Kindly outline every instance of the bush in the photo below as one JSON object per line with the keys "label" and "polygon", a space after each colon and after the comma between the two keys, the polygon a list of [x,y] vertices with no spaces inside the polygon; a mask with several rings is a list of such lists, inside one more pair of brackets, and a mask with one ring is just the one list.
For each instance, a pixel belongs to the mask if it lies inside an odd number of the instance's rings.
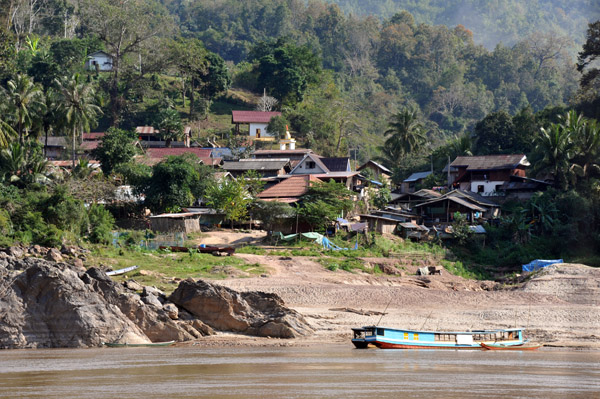
{"label": "bush", "polygon": [[111,242],[112,238],[111,232],[114,227],[114,218],[110,212],[101,205],[93,204],[90,208],[88,213],[89,223],[89,240],[93,243],[98,243],[107,244]]}

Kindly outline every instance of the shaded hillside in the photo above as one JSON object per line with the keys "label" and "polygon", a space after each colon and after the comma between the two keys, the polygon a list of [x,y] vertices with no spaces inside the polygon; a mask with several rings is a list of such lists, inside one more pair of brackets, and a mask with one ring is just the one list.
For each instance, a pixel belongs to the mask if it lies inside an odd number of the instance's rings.
{"label": "shaded hillside", "polygon": [[496,1],[482,0],[451,1],[433,0],[413,1],[407,0],[329,0],[330,2],[338,4],[343,11],[359,15],[374,15],[384,18],[388,18],[403,9],[413,14],[418,22],[455,26],[461,24],[473,31],[476,42],[483,44],[489,49],[493,49],[500,42],[510,46],[536,31],[553,31],[570,37],[577,42],[582,42],[587,24],[600,17],[600,3],[592,0],[576,0],[568,2],[552,0],[537,0],[533,1],[515,0]]}

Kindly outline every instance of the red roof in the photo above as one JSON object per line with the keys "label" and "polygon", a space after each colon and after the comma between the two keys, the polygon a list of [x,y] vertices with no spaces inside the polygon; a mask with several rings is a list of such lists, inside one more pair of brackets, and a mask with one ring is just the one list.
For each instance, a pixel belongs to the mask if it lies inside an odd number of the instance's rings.
{"label": "red roof", "polygon": [[293,176],[259,193],[257,197],[261,199],[274,198],[290,198],[299,197],[303,195],[307,192],[310,182],[317,182],[321,180],[311,175],[303,175],[299,176]]}
{"label": "red roof", "polygon": [[268,123],[272,117],[281,116],[281,112],[274,112],[252,111],[232,111],[232,119],[233,123]]}
{"label": "red roof", "polygon": [[104,137],[106,133],[102,132],[91,132],[89,133],[83,133],[83,140],[98,140]]}
{"label": "red roof", "polygon": [[164,158],[168,156],[177,156],[189,153],[201,158],[210,158],[212,150],[203,148],[191,147],[180,147],[170,148],[164,147],[160,148],[156,148],[147,148],[146,153],[149,158]]}
{"label": "red roof", "polygon": [[136,133],[139,134],[158,134],[159,132],[160,131],[156,130],[151,126],[139,126],[137,127],[136,128]]}
{"label": "red roof", "polygon": [[90,140],[88,141],[83,141],[80,147],[81,149],[85,151],[89,151],[93,150],[97,148],[100,142],[101,141],[95,140]]}

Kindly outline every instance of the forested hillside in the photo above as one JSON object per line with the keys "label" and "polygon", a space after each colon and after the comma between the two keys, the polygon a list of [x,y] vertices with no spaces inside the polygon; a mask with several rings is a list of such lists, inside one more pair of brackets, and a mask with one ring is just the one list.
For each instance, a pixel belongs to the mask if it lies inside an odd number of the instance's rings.
{"label": "forested hillside", "polygon": [[400,10],[408,10],[414,17],[417,22],[437,25],[441,24],[449,26],[463,25],[474,32],[475,41],[492,50],[500,41],[506,45],[511,45],[536,32],[551,32],[570,37],[580,44],[584,39],[586,23],[600,18],[600,3],[594,0],[575,0],[566,2],[555,0],[504,0],[500,1],[480,0],[423,0],[419,1],[409,0],[328,0],[332,3],[338,4],[344,12],[359,15],[373,15],[388,19]]}

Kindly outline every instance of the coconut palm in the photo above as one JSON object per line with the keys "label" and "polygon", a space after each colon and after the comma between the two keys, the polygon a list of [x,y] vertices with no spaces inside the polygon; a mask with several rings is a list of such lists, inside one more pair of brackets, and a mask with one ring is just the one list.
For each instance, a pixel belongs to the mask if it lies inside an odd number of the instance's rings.
{"label": "coconut palm", "polygon": [[0,149],[2,148],[6,148],[12,139],[13,138],[17,135],[16,131],[5,121],[1,119],[0,120]]}
{"label": "coconut palm", "polygon": [[62,118],[71,135],[72,149],[72,162],[73,170],[75,167],[75,150],[78,139],[82,135],[85,130],[89,130],[91,126],[96,123],[96,119],[102,112],[100,108],[96,103],[94,87],[89,83],[86,83],[79,74],[75,74],[71,79],[61,81],[56,80],[62,98],[61,111]]}
{"label": "coconut palm", "polygon": [[393,115],[389,123],[389,127],[385,132],[386,139],[385,146],[389,148],[389,152],[394,153],[400,156],[404,156],[421,148],[426,141],[422,123],[418,119],[417,111],[412,109],[406,108]]}
{"label": "coconut palm", "polygon": [[7,82],[6,98],[9,109],[10,115],[15,121],[14,125],[19,136],[19,142],[23,145],[25,136],[34,124],[34,120],[39,113],[44,107],[42,90],[26,75],[19,74],[15,79]]}
{"label": "coconut palm", "polygon": [[541,160],[534,165],[534,171],[538,174],[549,173],[554,180],[555,184],[562,189],[567,189],[570,183],[572,184],[575,179],[575,174],[572,167],[572,161],[574,154],[575,146],[572,139],[572,130],[567,128],[562,124],[552,124],[549,128],[541,128],[541,132],[536,141],[536,151],[541,154]]}

